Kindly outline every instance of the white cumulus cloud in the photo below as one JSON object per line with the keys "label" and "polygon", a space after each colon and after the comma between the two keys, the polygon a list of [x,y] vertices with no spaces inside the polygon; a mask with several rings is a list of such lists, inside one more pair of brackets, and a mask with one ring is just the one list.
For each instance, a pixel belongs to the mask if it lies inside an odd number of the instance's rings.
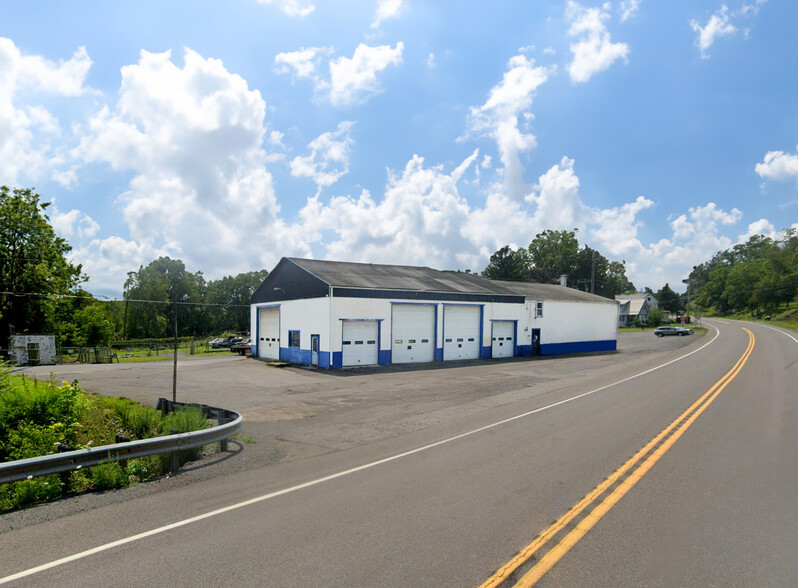
{"label": "white cumulus cloud", "polygon": [[[129,170],[133,175],[127,190],[116,198],[132,238],[132,244],[96,239],[90,249],[102,259],[97,247],[136,249],[141,252],[166,251],[214,275],[271,266],[279,256],[269,248],[260,251],[249,244],[264,238],[281,243],[282,251],[305,255],[310,251],[302,236],[279,219],[279,208],[271,176],[264,164],[267,156],[261,145],[269,134],[264,122],[266,106],[258,90],[250,90],[244,78],[228,72],[221,60],[207,59],[186,48],[183,68],[173,63],[170,52],[152,53],[142,50],[139,63],[123,67],[119,101],[114,109],[105,107],[90,120],[89,131],[75,152],[87,162],[105,163],[118,170]],[[100,273],[114,272],[115,264]]]}
{"label": "white cumulus cloud", "polygon": [[258,0],[259,3],[268,5],[275,4],[287,15],[293,17],[304,17],[315,11],[315,7],[312,3],[303,2],[299,0]]}
{"label": "white cumulus cloud", "polygon": [[302,48],[298,51],[279,53],[275,58],[276,70],[281,73],[290,73],[299,78],[310,78],[318,83],[321,79],[317,73],[322,57],[330,50],[322,47],[312,47],[308,48]]}
{"label": "white cumulus cloud", "polygon": [[374,20],[369,27],[374,28],[379,28],[383,21],[397,17],[403,8],[403,0],[378,0],[377,10]]}
{"label": "white cumulus cloud", "polygon": [[306,156],[297,156],[290,162],[291,174],[296,177],[310,177],[319,188],[330,186],[348,172],[349,158],[349,152],[353,142],[351,138],[351,130],[354,124],[351,120],[339,123],[335,131],[322,134],[309,144],[310,154]]}
{"label": "white cumulus cloud", "polygon": [[379,73],[392,65],[400,65],[405,44],[399,41],[396,46],[370,46],[360,43],[351,58],[341,56],[330,60],[328,66],[329,76],[325,77],[321,71],[323,58],[331,53],[332,49],[320,47],[303,48],[297,51],[278,54],[275,59],[275,67],[279,73],[289,73],[298,78],[307,78],[311,80],[317,93],[326,97],[334,106],[343,107],[361,103],[382,91],[377,77]]}
{"label": "white cumulus cloud", "polygon": [[697,33],[696,44],[700,51],[702,59],[709,59],[708,49],[714,44],[716,37],[726,36],[734,33],[738,30],[730,21],[729,9],[725,4],[720,9],[714,13],[703,27],[698,21],[692,20],[690,23],[692,30]]}
{"label": "white cumulus cloud", "polygon": [[605,24],[610,18],[609,13],[602,7],[586,8],[573,1],[569,0],[566,9],[566,18],[570,23],[568,35],[577,38],[577,42],[569,45],[574,58],[567,68],[573,82],[586,82],[595,74],[608,69],[618,58],[628,62],[629,45],[625,43],[613,43]]}
{"label": "white cumulus cloud", "polygon": [[100,225],[92,218],[88,215],[76,209],[73,209],[65,213],[60,212],[54,205],[53,210],[49,215],[51,224],[55,232],[60,236],[69,240],[74,237],[81,239],[94,237],[100,229]]}
{"label": "white cumulus cloud", "polygon": [[762,163],[756,164],[755,169],[756,173],[762,178],[770,180],[783,180],[793,178],[798,179],[798,147],[796,147],[796,154],[787,153],[782,151],[771,151],[767,152]]}
{"label": "white cumulus cloud", "polygon": [[520,154],[536,147],[536,137],[527,129],[533,117],[529,111],[537,88],[549,79],[549,69],[535,65],[534,60],[523,55],[517,55],[511,59],[500,83],[491,89],[488,99],[481,107],[471,107],[468,123],[469,131],[475,134],[489,136],[496,142],[504,168],[505,185],[509,195],[514,198],[521,199],[528,193],[528,188],[523,180],[523,167]]}
{"label": "white cumulus cloud", "polygon": [[619,8],[620,19],[622,23],[635,16],[639,10],[639,6],[642,0],[621,0]]}
{"label": "white cumulus cloud", "polygon": [[331,61],[329,66],[330,70],[329,95],[331,103],[336,106],[345,106],[364,101],[369,97],[381,91],[377,77],[377,74],[392,65],[401,64],[404,45],[401,41],[394,47],[385,45],[373,47],[361,44],[356,48],[352,58],[340,57]]}
{"label": "white cumulus cloud", "polygon": [[[91,91],[84,84],[92,63],[84,47],[79,47],[70,58],[56,63],[37,55],[24,55],[11,39],[0,37],[0,175],[6,183],[13,184],[22,173],[33,179],[40,177],[46,170],[52,170],[63,162],[63,156],[51,144],[50,139],[60,134],[61,126],[57,118],[43,106],[30,103],[41,95],[52,95],[66,97],[77,97]],[[18,93],[26,93],[27,104],[20,106]]]}

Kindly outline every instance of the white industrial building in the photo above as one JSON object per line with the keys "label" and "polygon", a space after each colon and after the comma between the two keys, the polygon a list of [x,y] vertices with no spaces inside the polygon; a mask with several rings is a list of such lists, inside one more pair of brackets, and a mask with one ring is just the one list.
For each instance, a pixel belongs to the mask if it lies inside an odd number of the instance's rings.
{"label": "white industrial building", "polygon": [[435,270],[430,268],[283,258],[251,297],[252,357],[327,368],[431,362],[596,351],[616,350],[618,302],[558,285],[492,281],[467,273]]}

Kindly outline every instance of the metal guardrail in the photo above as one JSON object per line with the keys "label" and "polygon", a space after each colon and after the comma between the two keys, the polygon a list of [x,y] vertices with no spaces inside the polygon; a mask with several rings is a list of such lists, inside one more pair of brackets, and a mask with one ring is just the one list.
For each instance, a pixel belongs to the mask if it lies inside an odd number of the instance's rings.
{"label": "metal guardrail", "polygon": [[173,457],[173,471],[175,471],[176,457],[180,450],[191,449],[217,442],[222,442],[222,451],[226,451],[226,441],[242,429],[242,417],[236,412],[203,405],[175,402],[160,398],[156,408],[168,413],[179,407],[199,407],[206,418],[217,420],[218,425],[207,429],[115,444],[24,459],[10,462],[0,463],[0,484],[53,474],[77,470],[110,461],[120,461],[152,455],[171,453]]}

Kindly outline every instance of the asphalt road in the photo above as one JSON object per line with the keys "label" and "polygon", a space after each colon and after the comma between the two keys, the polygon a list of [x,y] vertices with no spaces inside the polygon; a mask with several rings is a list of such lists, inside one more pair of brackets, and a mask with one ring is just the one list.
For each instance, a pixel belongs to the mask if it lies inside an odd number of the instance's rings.
{"label": "asphalt road", "polygon": [[[268,385],[226,398],[253,421],[247,425],[257,441],[232,455],[164,481],[0,517],[0,578],[42,566],[46,568],[15,581],[19,586],[106,585],[385,586],[423,585],[476,586],[487,580],[584,497],[631,461],[630,469],[590,501],[527,561],[521,561],[504,586],[524,577],[557,556],[540,583],[553,586],[794,585],[798,582],[798,517],[796,451],[798,447],[798,339],[764,326],[716,321],[706,336],[656,342],[657,348],[629,346],[619,354],[461,366],[436,370],[395,370],[334,376],[299,370],[279,374],[283,394],[271,393]],[[208,385],[214,370],[197,367]],[[252,361],[241,369],[272,370]],[[653,439],[657,442],[638,458],[636,453]]]}

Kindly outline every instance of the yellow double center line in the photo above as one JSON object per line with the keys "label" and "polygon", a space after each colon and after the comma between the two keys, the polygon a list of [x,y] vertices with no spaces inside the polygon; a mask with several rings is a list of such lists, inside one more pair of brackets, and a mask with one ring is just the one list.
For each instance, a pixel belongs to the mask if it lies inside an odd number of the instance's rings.
{"label": "yellow double center line", "polygon": [[516,583],[516,587],[531,587],[556,564],[651,468],[670,448],[739,373],[748,360],[755,346],[755,337],[751,331],[744,328],[749,337],[748,347],[735,365],[684,412],[625,463],[550,526],[506,564],[497,570],[480,588],[494,588],[505,582],[511,574],[527,562],[546,544],[611,488],[630,470],[644,458],[645,460],[584,517],[559,543],[550,550]]}

